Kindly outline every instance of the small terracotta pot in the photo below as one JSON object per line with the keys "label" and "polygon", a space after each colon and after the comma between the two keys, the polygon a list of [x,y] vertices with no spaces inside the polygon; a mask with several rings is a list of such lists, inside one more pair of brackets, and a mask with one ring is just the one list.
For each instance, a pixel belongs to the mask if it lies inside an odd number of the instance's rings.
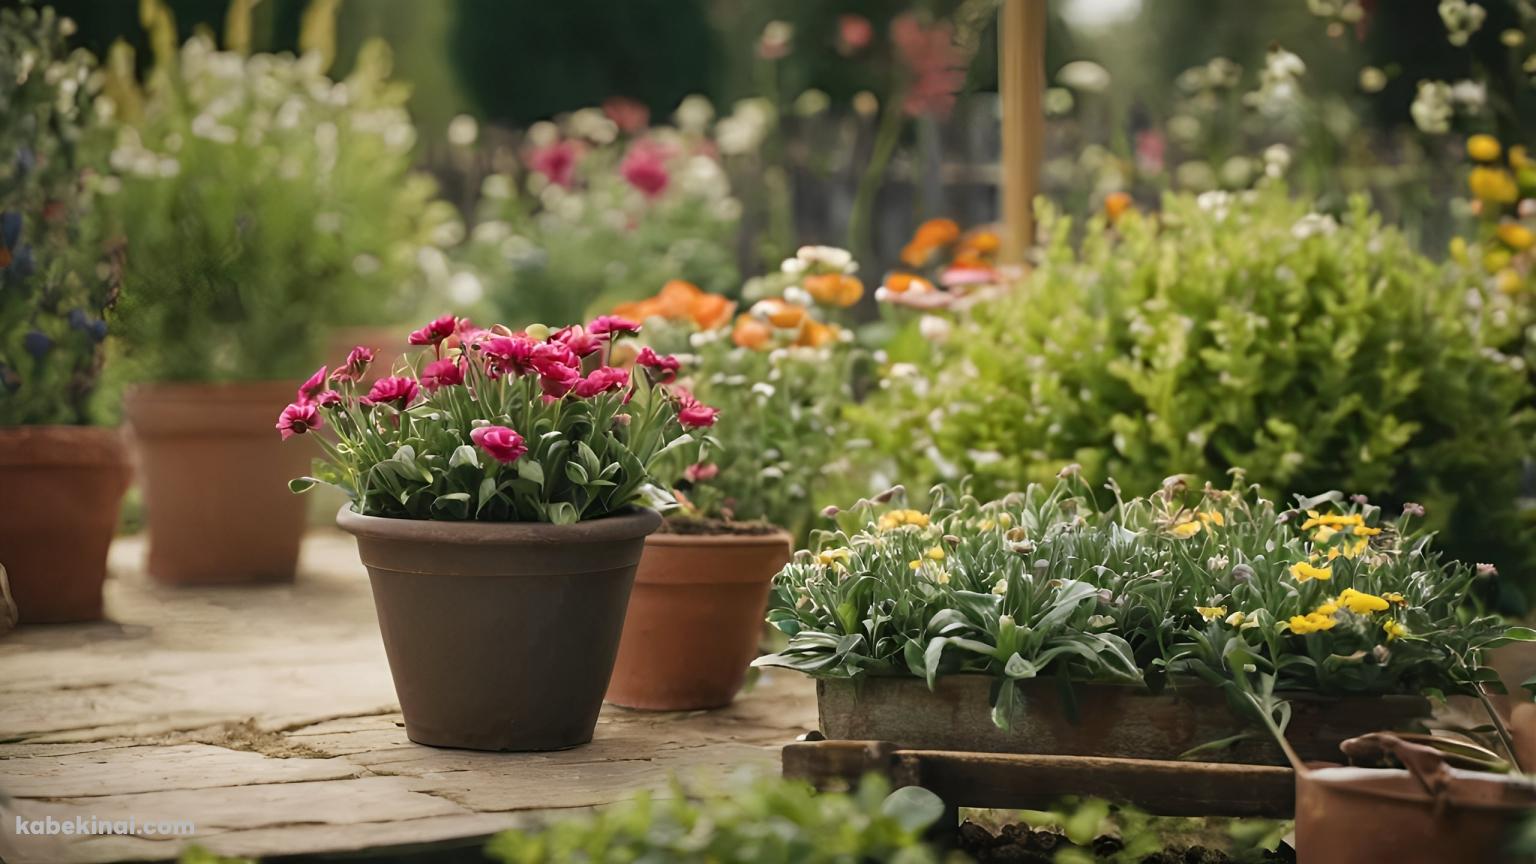
{"label": "small terracotta pot", "polygon": [[703,535],[655,534],[647,539],[625,625],[614,675],[606,699],[620,706],[652,710],[690,710],[716,708],[730,703],[742,684],[749,665],[756,655],[771,580],[789,560],[794,540],[783,531],[762,535]]}
{"label": "small terracotta pot", "polygon": [[102,618],[102,587],[106,574],[107,551],[117,524],[121,500],[129,481],[128,462],[120,431],[113,428],[58,426],[0,428],[0,553],[0,564],[4,564],[21,623],[55,623],[96,620]]}
{"label": "small terracotta pot", "polygon": [[306,499],[289,491],[287,481],[308,473],[317,448],[307,440],[282,441],[275,428],[276,417],[294,398],[298,381],[214,384],[156,384],[132,388],[124,397],[125,414],[132,434],[146,509],[149,540],[147,571],[158,580],[169,584],[213,584],[292,581],[295,573],[306,513]]}
{"label": "small terracotta pot", "polygon": [[357,537],[360,556],[369,573],[381,630],[409,739],[422,744],[483,750],[557,750],[590,742],[609,679],[644,538],[661,524],[657,512],[640,510],[571,525],[424,521],[363,516],[343,507],[337,525]]}

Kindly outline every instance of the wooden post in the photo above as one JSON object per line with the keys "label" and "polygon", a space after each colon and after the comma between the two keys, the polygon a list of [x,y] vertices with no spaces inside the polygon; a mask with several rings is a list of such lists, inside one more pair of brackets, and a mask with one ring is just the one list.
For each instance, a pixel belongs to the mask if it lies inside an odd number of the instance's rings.
{"label": "wooden post", "polygon": [[1045,87],[1044,55],[1046,20],[1046,0],[1004,0],[999,25],[999,86],[1001,105],[1002,154],[1001,175],[1001,210],[1004,228],[1004,260],[1017,264],[1034,241],[1033,201],[1039,191],[1040,170],[1044,155],[1044,127],[1043,94]]}

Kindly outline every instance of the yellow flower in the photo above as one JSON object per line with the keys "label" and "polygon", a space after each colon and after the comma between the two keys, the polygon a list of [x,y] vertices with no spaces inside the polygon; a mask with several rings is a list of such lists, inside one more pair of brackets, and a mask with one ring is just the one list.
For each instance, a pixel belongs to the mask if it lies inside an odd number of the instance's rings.
{"label": "yellow flower", "polygon": [[1527,147],[1520,145],[1516,145],[1509,148],[1509,163],[1512,168],[1519,170],[1532,166],[1532,162],[1528,155]]}
{"label": "yellow flower", "polygon": [[1336,528],[1328,525],[1321,525],[1316,530],[1313,536],[1314,541],[1320,543],[1325,543],[1333,537],[1338,532]]}
{"label": "yellow flower", "polygon": [[1290,567],[1289,573],[1297,582],[1306,582],[1314,579],[1324,581],[1331,579],[1331,567],[1317,567],[1305,562],[1298,562]]}
{"label": "yellow flower", "polygon": [[946,555],[945,551],[939,546],[935,545],[926,551],[926,557],[932,560],[941,561],[945,559]]}
{"label": "yellow flower", "polygon": [[909,568],[914,571],[919,570],[922,566],[923,563],[921,559],[914,559],[909,562]]}
{"label": "yellow flower", "polygon": [[1013,518],[1010,513],[1004,512],[997,515],[997,523],[1006,528],[1011,526],[1013,522]]}
{"label": "yellow flower", "polygon": [[1369,541],[1367,537],[1361,537],[1354,541],[1344,547],[1343,552],[1344,557],[1348,559],[1353,559],[1365,552],[1368,547]]}
{"label": "yellow flower", "polygon": [[1370,527],[1362,525],[1357,525],[1352,528],[1352,533],[1358,536],[1362,536],[1367,537],[1381,535],[1382,529],[1374,527]]}
{"label": "yellow flower", "polygon": [[820,551],[817,555],[817,560],[819,564],[825,567],[841,567],[850,559],[850,549],[843,547]]}
{"label": "yellow flower", "polygon": [[1468,264],[1468,245],[1465,239],[1461,237],[1455,237],[1450,241],[1449,250],[1451,257],[1458,263],[1464,265]]}
{"label": "yellow flower", "polygon": [[991,519],[983,519],[978,522],[977,527],[978,530],[983,532],[992,530],[995,526],[995,522]]}
{"label": "yellow flower", "polygon": [[1303,616],[1292,616],[1288,622],[1289,629],[1298,635],[1305,635],[1310,633],[1332,629],[1338,622],[1330,615],[1325,615],[1314,612]]}
{"label": "yellow flower", "polygon": [[1498,291],[1506,295],[1514,295],[1519,293],[1522,287],[1523,281],[1518,272],[1509,266],[1499,270],[1495,276],[1495,286]]}
{"label": "yellow flower", "polygon": [[903,526],[928,527],[931,518],[926,514],[919,511],[907,509],[908,510],[894,510],[882,514],[878,521],[878,528],[882,531],[891,530]]}
{"label": "yellow flower", "polygon": [[1332,561],[1341,555],[1340,549],[1337,547],[1330,547],[1327,556],[1327,560]]}
{"label": "yellow flower", "polygon": [[1483,266],[1485,271],[1490,274],[1495,273],[1509,266],[1513,255],[1508,249],[1500,247],[1493,247],[1484,252],[1483,259]]}
{"label": "yellow flower", "polygon": [[1173,526],[1170,531],[1176,538],[1183,539],[1188,539],[1199,533],[1202,527],[1200,522],[1192,521],[1179,523]]}
{"label": "yellow flower", "polygon": [[1391,604],[1385,599],[1378,596],[1357,591],[1350,588],[1344,590],[1339,597],[1339,602],[1352,612],[1356,614],[1365,614],[1387,610]]}
{"label": "yellow flower", "polygon": [[1469,157],[1476,161],[1483,162],[1493,162],[1500,157],[1502,150],[1501,146],[1497,139],[1491,135],[1485,134],[1475,134],[1468,139],[1466,147]]}
{"label": "yellow flower", "polygon": [[1196,606],[1194,610],[1201,615],[1204,620],[1208,621],[1214,621],[1222,618],[1227,615],[1227,610],[1225,606],[1209,607]]}
{"label": "yellow flower", "polygon": [[946,570],[938,570],[934,578],[934,581],[941,585],[949,585],[951,578],[951,574]]}
{"label": "yellow flower", "polygon": [[1226,618],[1225,623],[1229,626],[1236,628],[1241,626],[1247,618],[1242,611],[1236,611]]}
{"label": "yellow flower", "polygon": [[1321,603],[1311,614],[1327,616],[1332,616],[1339,610],[1336,602],[1337,598],[1333,598]]}
{"label": "yellow flower", "polygon": [[1469,172],[1468,182],[1469,190],[1474,197],[1482,201],[1497,204],[1511,204],[1518,198],[1518,184],[1507,169],[1482,166],[1477,166]]}
{"label": "yellow flower", "polygon": [[1406,605],[1407,602],[1403,595],[1397,592],[1389,592],[1382,595],[1382,597],[1390,603],[1398,605]]}
{"label": "yellow flower", "polygon": [[1520,223],[1511,221],[1504,221],[1496,228],[1497,238],[1507,246],[1516,251],[1523,251],[1531,247],[1536,241],[1536,235],[1531,229]]}
{"label": "yellow flower", "polygon": [[1408,632],[1406,627],[1394,619],[1388,619],[1383,622],[1383,629],[1387,636],[1388,642],[1407,634]]}
{"label": "yellow flower", "polygon": [[1213,511],[1211,512],[1201,512],[1196,514],[1202,523],[1208,526],[1212,525],[1221,526],[1225,526],[1225,519],[1223,513]]}
{"label": "yellow flower", "polygon": [[992,586],[991,593],[1001,596],[1006,595],[1008,588],[1008,582],[1006,578],[1001,578]]}

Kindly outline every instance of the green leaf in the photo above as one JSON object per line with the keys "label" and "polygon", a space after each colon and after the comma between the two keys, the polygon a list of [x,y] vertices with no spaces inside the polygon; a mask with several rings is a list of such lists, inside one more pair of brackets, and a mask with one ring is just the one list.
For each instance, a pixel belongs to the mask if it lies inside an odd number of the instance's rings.
{"label": "green leaf", "polygon": [[478,468],[482,466],[476,448],[466,444],[458,446],[453,452],[449,460],[450,469],[459,467],[463,465],[468,465]]}
{"label": "green leaf", "polygon": [[586,471],[578,462],[570,461],[565,464],[565,474],[568,480],[579,486],[584,486],[590,481]]}
{"label": "green leaf", "polygon": [[518,476],[534,483],[542,490],[545,482],[545,474],[539,462],[526,456],[515,463]]}
{"label": "green leaf", "polygon": [[946,810],[943,800],[933,792],[920,786],[905,786],[894,791],[881,803],[880,812],[896,821],[905,830],[915,834],[924,830],[942,818]]}

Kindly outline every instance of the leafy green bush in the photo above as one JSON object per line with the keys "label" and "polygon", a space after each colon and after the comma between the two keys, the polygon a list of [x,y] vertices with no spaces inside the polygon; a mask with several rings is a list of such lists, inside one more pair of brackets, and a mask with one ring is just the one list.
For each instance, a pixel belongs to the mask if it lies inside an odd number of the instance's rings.
{"label": "leafy green bush", "polygon": [[261,379],[300,376],[315,359],[327,327],[392,322],[418,313],[424,281],[419,262],[462,232],[449,205],[433,201],[434,182],[411,171],[415,132],[403,106],[408,90],[388,80],[389,57],[381,42],[365,47],[352,73],[340,83],[325,77],[322,51],[300,57],[219,51],[206,35],[195,36],[176,52],[173,31],[152,35],[160,54],[141,91],[132,75],[132,58],[124,45],[116,48],[107,87],[122,121],[111,163],[122,175],[120,191],[103,199],[103,211],[128,245],[128,288],[116,325],[135,376],[163,380]]}
{"label": "leafy green bush", "polygon": [[86,422],[89,418],[89,400],[98,380],[107,328],[103,316],[116,300],[120,277],[117,261],[107,254],[87,215],[99,177],[85,170],[105,167],[95,111],[94,59],[82,51],[69,52],[64,40],[74,25],[48,8],[0,9],[0,425]]}
{"label": "leafy green bush", "polygon": [[486,851],[490,857],[508,864],[657,861],[705,864],[853,864],[866,861],[911,864],[939,861],[937,854],[919,841],[919,833],[941,817],[944,805],[930,792],[915,786],[892,791],[879,777],[868,777],[853,794],[816,793],[804,783],[774,778],[739,781],[721,794],[695,798],[676,786],[671,798],[657,798],[645,792],[633,800],[607,807],[592,815],[555,822],[542,832],[510,831],[493,838]]}
{"label": "leafy green bush", "polygon": [[1248,489],[1190,491],[1177,480],[1150,497],[1119,501],[1102,511],[1095,506],[1075,465],[1050,487],[1034,485],[989,504],[940,489],[931,513],[899,508],[875,515],[869,502],[857,509],[869,524],[856,534],[825,534],[814,552],[800,552],[777,578],[770,621],[791,638],[785,651],[755,661],[841,679],[875,675],[916,676],[932,684],[938,675],[980,673],[998,678],[993,720],[1006,727],[1018,700],[1015,682],[1060,673],[1076,681],[1132,681],[1159,688],[1170,677],[1197,678],[1230,690],[1240,706],[1251,695],[1278,711],[1275,691],[1307,691],[1327,694],[1466,693],[1493,671],[1480,667],[1483,650],[1511,638],[1536,638],[1536,632],[1506,628],[1495,616],[1473,617],[1470,590],[1481,573],[1463,564],[1443,564],[1424,538],[1407,530],[1411,512],[1390,523],[1374,505],[1350,503],[1335,491],[1282,509]]}
{"label": "leafy green bush", "polygon": [[1070,245],[1071,226],[1046,206],[1042,213],[1043,258],[1022,286],[1005,300],[978,306],[937,351],[934,367],[897,366],[863,413],[867,431],[896,462],[899,477],[916,483],[974,477],[976,493],[990,497],[1051,476],[1062,463],[1078,462],[1092,481],[1114,476],[1129,494],[1145,494],[1176,472],[1211,477],[1238,467],[1273,496],[1325,488],[1351,488],[1389,506],[1421,501],[1448,554],[1519,572],[1529,558],[1530,540],[1519,528],[1514,507],[1528,436],[1524,361],[1486,349],[1464,319],[1463,294],[1452,275],[1417,253],[1397,230],[1385,229],[1361,199],[1336,222],[1273,187],[1239,195],[1170,196],[1158,216],[1123,215],[1112,232],[1098,219],[1089,223],[1079,251]]}

